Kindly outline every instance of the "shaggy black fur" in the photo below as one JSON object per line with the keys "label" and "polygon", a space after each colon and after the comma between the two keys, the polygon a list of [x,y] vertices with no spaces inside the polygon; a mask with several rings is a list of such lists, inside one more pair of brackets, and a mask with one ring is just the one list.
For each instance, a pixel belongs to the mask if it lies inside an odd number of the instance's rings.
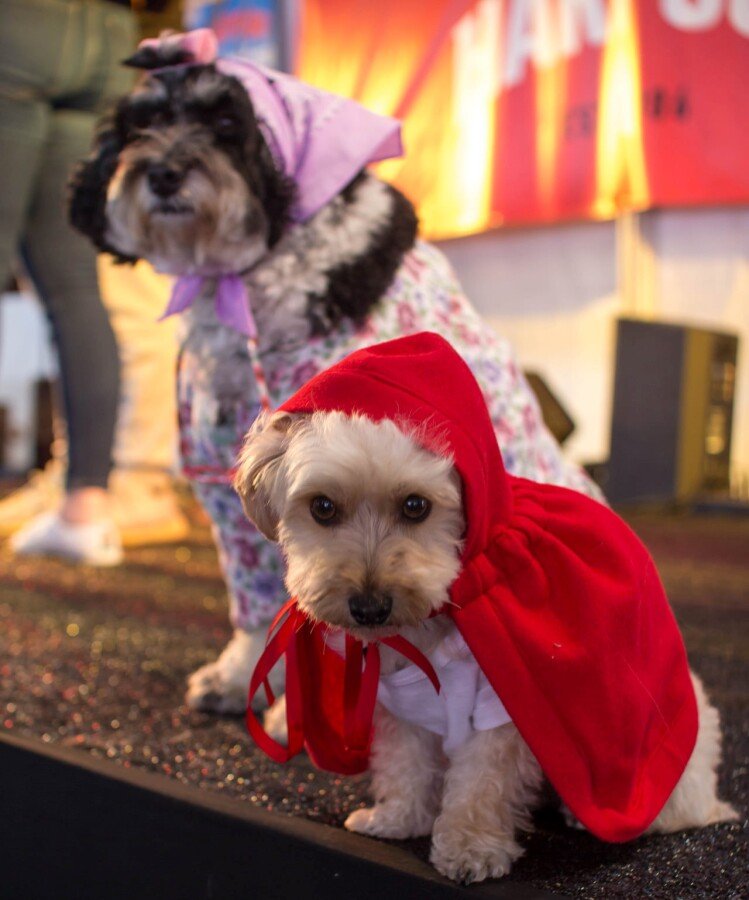
{"label": "shaggy black fur", "polygon": [[[329,274],[329,286],[325,295],[311,295],[309,311],[315,333],[324,333],[346,316],[359,323],[365,319],[372,307],[387,290],[405,255],[415,242],[418,226],[418,220],[413,206],[403,194],[389,184],[387,188],[393,199],[392,213],[389,222],[371,236],[370,246],[364,254],[332,270]],[[356,188],[363,176],[362,172],[341,194],[349,202],[353,201]]]}
{"label": "shaggy black fur", "polygon": [[106,203],[106,188],[116,169],[119,154],[124,146],[120,129],[117,124],[117,113],[113,112],[104,117],[98,127],[91,156],[79,164],[73,172],[69,184],[69,218],[72,226],[89,238],[100,251],[112,254],[118,262],[137,262],[135,258],[124,255],[116,248],[110,245],[105,239],[106,223],[105,209]]}
{"label": "shaggy black fur", "polygon": [[139,47],[134,54],[123,61],[123,65],[139,69],[150,70],[187,63],[190,63],[192,58],[189,52],[175,45],[171,46],[167,43],[162,43],[156,46]]}

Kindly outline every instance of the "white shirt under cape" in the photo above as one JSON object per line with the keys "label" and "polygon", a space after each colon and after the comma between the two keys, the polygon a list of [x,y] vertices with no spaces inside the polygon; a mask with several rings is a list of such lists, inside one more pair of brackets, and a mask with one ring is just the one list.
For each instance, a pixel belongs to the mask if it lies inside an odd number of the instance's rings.
{"label": "white shirt under cape", "polygon": [[[511,718],[457,628],[453,628],[443,640],[426,655],[435,670],[440,683],[440,691],[438,695],[427,674],[413,663],[379,679],[377,699],[393,716],[441,736],[444,754],[451,756],[477,731],[489,730],[511,722]],[[343,653],[343,632],[335,632],[326,637],[326,643],[337,652]]]}

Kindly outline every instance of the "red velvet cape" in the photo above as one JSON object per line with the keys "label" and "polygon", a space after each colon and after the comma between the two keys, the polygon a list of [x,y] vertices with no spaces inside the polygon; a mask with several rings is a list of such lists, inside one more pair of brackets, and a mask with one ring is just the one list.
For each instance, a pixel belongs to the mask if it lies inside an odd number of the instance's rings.
{"label": "red velvet cape", "polygon": [[[416,426],[423,445],[443,453],[448,449],[462,478],[467,527],[461,572],[449,591],[454,605],[445,606],[553,786],[581,822],[593,833],[608,841],[625,841],[642,833],[662,809],[685,767],[697,737],[697,710],[683,643],[652,560],[634,533],[607,507],[576,492],[507,475],[483,397],[470,370],[449,344],[437,335],[423,333],[360,350],[311,380],[280,408],[288,412],[339,411]],[[372,732],[367,709],[358,706],[356,727],[344,721],[346,662],[324,646],[321,630],[291,604],[275,651],[287,653],[287,692],[294,724],[284,759],[305,745],[318,766],[347,774],[365,769]],[[359,656],[357,678],[376,681],[376,648],[370,645],[364,677]],[[265,674],[256,672],[252,695]]]}

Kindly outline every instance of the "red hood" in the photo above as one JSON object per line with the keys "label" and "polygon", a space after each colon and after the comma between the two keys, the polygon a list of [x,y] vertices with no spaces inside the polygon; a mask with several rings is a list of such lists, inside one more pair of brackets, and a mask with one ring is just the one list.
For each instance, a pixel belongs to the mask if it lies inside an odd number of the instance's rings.
{"label": "red hood", "polygon": [[[467,530],[461,572],[451,589],[452,605],[446,608],[553,785],[577,817],[600,838],[625,841],[643,832],[662,808],[686,765],[697,735],[696,705],[683,644],[651,558],[634,534],[610,509],[574,491],[507,476],[483,396],[470,370],[448,343],[435,334],[422,333],[358,351],[310,381],[280,408],[288,412],[338,411],[364,414],[375,420],[389,418],[415,427],[425,447],[450,452],[463,481]],[[360,771],[366,764],[370,735],[355,748],[347,744],[341,719],[344,667],[326,653],[317,628],[298,617],[285,631],[293,647],[292,691],[303,725],[296,727],[295,751],[303,740],[317,764],[343,772]]]}
{"label": "red hood", "polygon": [[439,452],[449,450],[463,481],[467,528],[464,558],[469,559],[487,544],[491,530],[497,525],[507,523],[511,515],[511,491],[485,401],[478,385],[468,366],[444,339],[433,333],[420,333],[409,337],[376,345],[356,352],[310,381],[279,408],[287,412],[340,411],[348,414],[361,413],[374,420],[387,418],[410,424],[423,434],[427,445]]}

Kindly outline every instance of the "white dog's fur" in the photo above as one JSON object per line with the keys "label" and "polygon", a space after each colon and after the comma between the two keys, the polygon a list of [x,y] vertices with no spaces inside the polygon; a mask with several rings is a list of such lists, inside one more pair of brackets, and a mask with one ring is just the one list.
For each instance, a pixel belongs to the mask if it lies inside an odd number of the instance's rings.
{"label": "white dog's fur", "polygon": [[[293,416],[283,413],[262,417],[249,432],[236,482],[248,515],[267,536],[279,542],[288,563],[288,589],[310,616],[366,639],[399,632],[427,655],[453,626],[447,616],[426,617],[449,601],[448,589],[457,574],[463,523],[459,479],[448,458],[429,453],[395,423],[333,413]],[[440,737],[396,718],[378,706],[371,762],[374,807],[354,811],[345,822],[348,829],[377,837],[404,838],[432,834],[431,862],[446,876],[465,883],[505,875],[522,852],[516,833],[530,827],[530,814],[543,779],[541,768],[513,724],[475,733],[448,761],[442,752]],[[649,831],[668,832],[736,819],[736,812],[716,794],[721,740],[718,712],[709,703],[699,680],[693,675],[699,710],[699,732],[696,747],[681,780]],[[365,588],[373,594],[392,597],[392,612],[385,625],[369,628],[354,621],[346,599]],[[417,494],[431,501],[431,513],[420,523],[405,521],[401,513],[403,499]],[[311,515],[311,501],[320,495],[331,499],[339,512],[335,527],[322,527]],[[403,657],[382,646],[383,674],[403,666]],[[265,723],[274,732],[282,731],[283,702],[276,704]]]}

